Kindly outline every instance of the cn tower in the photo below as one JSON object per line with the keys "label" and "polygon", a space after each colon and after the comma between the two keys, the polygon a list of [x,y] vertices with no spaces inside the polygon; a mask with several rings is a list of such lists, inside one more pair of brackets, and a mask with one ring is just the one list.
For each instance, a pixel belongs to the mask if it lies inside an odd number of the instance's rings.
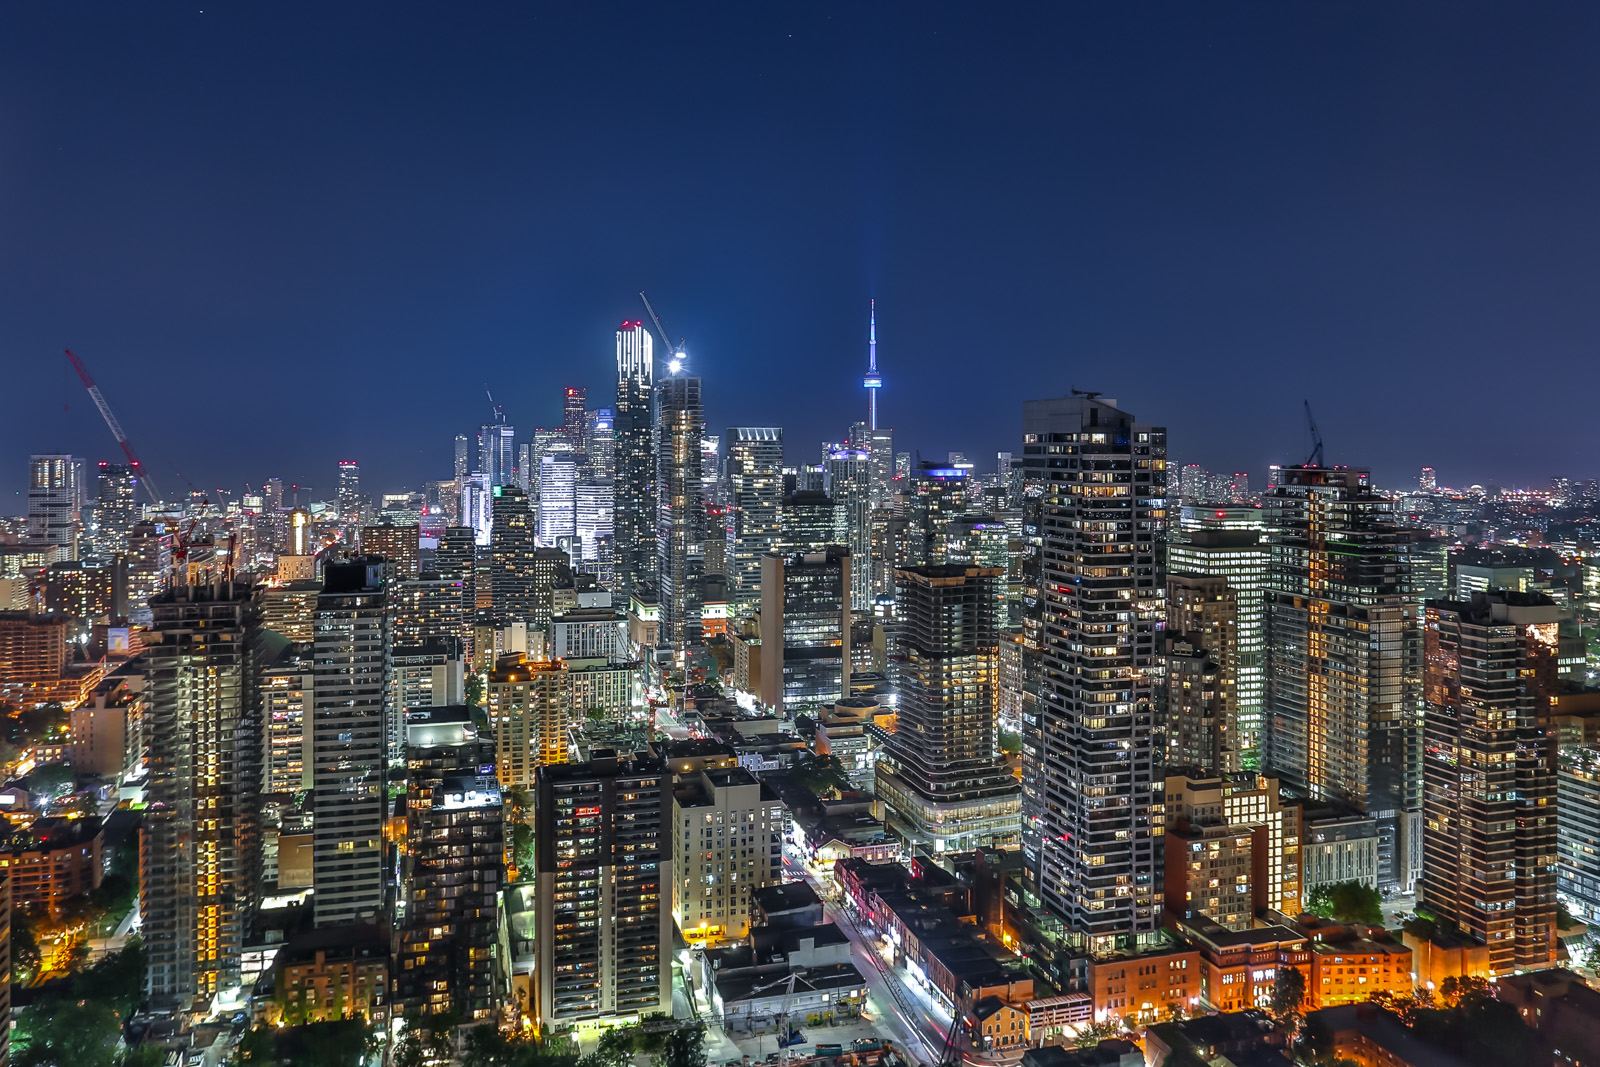
{"label": "cn tower", "polygon": [[869,302],[869,369],[863,380],[863,385],[869,392],[869,429],[873,431],[878,429],[876,403],[877,391],[882,388],[883,382],[876,365],[875,310],[875,298]]}

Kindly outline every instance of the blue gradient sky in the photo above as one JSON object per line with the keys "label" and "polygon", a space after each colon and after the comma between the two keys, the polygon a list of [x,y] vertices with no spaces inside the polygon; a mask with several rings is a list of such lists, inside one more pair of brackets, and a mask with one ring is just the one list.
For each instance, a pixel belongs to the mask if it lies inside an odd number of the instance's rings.
{"label": "blue gradient sky", "polygon": [[645,288],[705,379],[709,425],[782,424],[795,461],[862,414],[867,298],[878,298],[883,415],[902,449],[990,456],[1015,442],[1023,399],[1095,387],[1170,431],[1174,459],[1255,472],[1305,453],[1301,398],[1310,396],[1332,461],[1365,464],[1391,483],[1432,462],[1444,482],[1542,483],[1552,475],[1596,476],[1600,251],[1600,7],[1591,4],[699,5],[326,4],[210,7],[196,2],[13,4],[0,8],[0,356],[8,400],[0,422],[0,492],[18,511],[27,452],[61,449],[114,459],[113,443],[60,352],[69,346],[85,358],[165,488],[253,483],[274,475],[331,490],[338,457],[358,457],[374,493],[449,475],[451,436],[486,417],[485,381],[520,428],[557,423],[561,385],[612,388],[612,330]]}

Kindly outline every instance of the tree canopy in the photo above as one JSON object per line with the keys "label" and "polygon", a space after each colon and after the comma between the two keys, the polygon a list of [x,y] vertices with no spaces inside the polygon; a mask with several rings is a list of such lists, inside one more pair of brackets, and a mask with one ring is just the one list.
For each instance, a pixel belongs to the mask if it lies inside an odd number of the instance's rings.
{"label": "tree canopy", "polygon": [[1373,925],[1383,925],[1382,900],[1377,890],[1357,881],[1346,881],[1320,885],[1313,889],[1306,899],[1305,906],[1307,911],[1341,922],[1357,922]]}

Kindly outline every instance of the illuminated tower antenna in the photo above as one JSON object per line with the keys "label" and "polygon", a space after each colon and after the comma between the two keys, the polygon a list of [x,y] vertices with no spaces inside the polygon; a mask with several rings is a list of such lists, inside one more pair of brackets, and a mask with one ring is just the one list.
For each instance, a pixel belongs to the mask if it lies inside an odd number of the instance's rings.
{"label": "illuminated tower antenna", "polygon": [[874,431],[878,429],[877,422],[876,400],[877,390],[881,389],[883,382],[876,365],[875,298],[869,302],[869,369],[863,380],[863,385],[869,392],[869,428]]}

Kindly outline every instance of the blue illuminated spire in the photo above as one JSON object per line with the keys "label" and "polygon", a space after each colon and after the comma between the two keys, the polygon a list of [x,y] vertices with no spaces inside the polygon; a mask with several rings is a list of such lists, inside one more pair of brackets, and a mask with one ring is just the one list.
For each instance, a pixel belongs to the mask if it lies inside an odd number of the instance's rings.
{"label": "blue illuminated spire", "polygon": [[869,428],[875,431],[877,427],[876,394],[883,384],[876,365],[875,304],[875,298],[869,302],[869,369],[863,380],[863,385],[869,392]]}

